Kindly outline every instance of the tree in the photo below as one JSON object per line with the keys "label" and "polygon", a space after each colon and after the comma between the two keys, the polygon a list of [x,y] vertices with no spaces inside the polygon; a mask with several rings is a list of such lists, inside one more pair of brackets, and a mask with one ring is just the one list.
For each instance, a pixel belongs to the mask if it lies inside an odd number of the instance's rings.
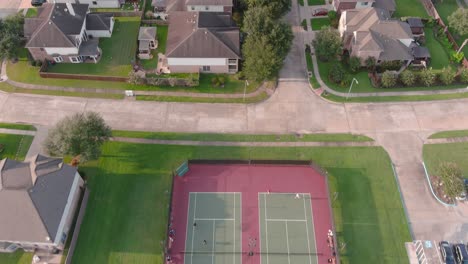
{"label": "tree", "polygon": [[450,66],[447,66],[443,68],[439,76],[441,82],[447,85],[451,84],[455,79],[456,73]]}
{"label": "tree", "polygon": [[13,16],[10,16],[3,20],[0,20],[0,59],[5,58],[12,59],[17,58],[18,48],[22,46],[21,44],[22,40],[24,19],[23,15],[17,15]]}
{"label": "tree", "polygon": [[275,49],[277,54],[281,59],[281,61],[286,57],[291,47],[294,36],[290,25],[283,21],[277,21],[271,30],[268,35],[269,42]]}
{"label": "tree", "polygon": [[[449,27],[453,29],[461,36],[468,34],[468,9],[466,8],[458,8],[457,10],[448,17]],[[460,47],[458,51],[456,52],[460,52],[466,44],[468,40],[467,38]]]}
{"label": "tree", "polygon": [[365,61],[366,66],[368,70],[373,72],[374,70],[375,72],[376,65],[376,61],[375,57],[373,57],[369,56]]}
{"label": "tree", "polygon": [[382,85],[382,86],[387,88],[395,86],[397,81],[397,78],[393,72],[389,71],[385,71],[382,75],[381,81]]}
{"label": "tree", "polygon": [[246,33],[250,35],[267,35],[272,28],[275,22],[273,21],[271,10],[264,6],[253,6],[248,9],[244,14],[242,30]]}
{"label": "tree", "polygon": [[434,84],[435,83],[436,75],[432,68],[427,69],[427,68],[421,71],[419,76],[421,83],[428,87]]}
{"label": "tree", "polygon": [[253,7],[259,7],[257,6],[267,7],[271,12],[274,18],[279,18],[286,14],[286,13],[290,11],[291,7],[291,1],[289,0],[273,0],[275,1],[267,0],[248,0],[249,9]]}
{"label": "tree", "polygon": [[400,75],[400,79],[402,83],[406,86],[411,86],[415,83],[416,79],[416,77],[414,73],[412,71],[408,70],[404,70]]}
{"label": "tree", "polygon": [[339,62],[333,64],[329,71],[329,79],[334,82],[337,83],[341,83],[346,77],[346,72],[341,64],[341,63],[337,63]]}
{"label": "tree", "polygon": [[243,65],[244,67],[243,72],[247,79],[250,79],[258,81],[262,81],[267,79],[275,75],[279,70],[282,64],[282,58],[278,57],[273,46],[268,42],[268,38],[265,36],[261,37],[253,36],[249,35],[246,40],[243,46],[244,63]]}
{"label": "tree", "polygon": [[356,56],[351,56],[349,60],[349,64],[350,70],[354,73],[358,72],[360,70],[361,66],[361,62],[360,58]]}
{"label": "tree", "polygon": [[463,178],[461,171],[456,163],[450,162],[443,162],[439,164],[437,172],[438,176],[443,184],[442,185],[445,195],[453,200],[458,196],[463,193],[464,189]]}
{"label": "tree", "polygon": [[342,48],[341,38],[337,30],[330,27],[324,27],[317,33],[315,38],[312,43],[315,49],[317,55],[321,60],[326,61],[335,58],[341,52]]}
{"label": "tree", "polygon": [[102,144],[108,140],[111,136],[111,129],[99,114],[94,112],[85,112],[66,117],[58,122],[56,126],[50,131],[45,141],[44,145],[47,151],[52,155],[66,155],[79,156],[79,160],[82,162],[96,159],[100,156]]}
{"label": "tree", "polygon": [[459,75],[459,78],[462,83],[468,83],[468,69],[466,68],[462,68]]}

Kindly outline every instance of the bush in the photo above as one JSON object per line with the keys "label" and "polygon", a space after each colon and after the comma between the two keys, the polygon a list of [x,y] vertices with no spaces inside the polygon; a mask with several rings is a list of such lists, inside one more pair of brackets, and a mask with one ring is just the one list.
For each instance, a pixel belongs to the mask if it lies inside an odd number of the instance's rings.
{"label": "bush", "polygon": [[337,12],[333,10],[332,10],[327,13],[329,14],[327,14],[329,19],[332,20],[333,20],[337,18]]}
{"label": "bush", "polygon": [[392,87],[396,85],[397,81],[397,78],[394,73],[389,71],[385,71],[382,75],[381,82],[382,86],[386,88]]}
{"label": "bush", "polygon": [[154,13],[151,11],[147,11],[145,14],[146,18],[154,18]]}
{"label": "bush", "polygon": [[460,82],[464,83],[468,83],[468,69],[466,68],[462,68],[459,75]]}
{"label": "bush", "polygon": [[455,79],[456,73],[450,66],[445,66],[447,67],[444,67],[439,75],[439,78],[442,83],[446,85],[452,84]]}
{"label": "bush", "polygon": [[306,44],[305,46],[305,50],[306,54],[311,53],[311,48],[309,44]]}
{"label": "bush", "polygon": [[223,76],[216,76],[211,79],[211,83],[213,87],[224,87],[225,83],[225,77]]}
{"label": "bush", "polygon": [[334,63],[331,68],[329,72],[329,79],[334,82],[336,83],[340,83],[345,79],[346,73],[346,72],[343,67],[340,63]]}
{"label": "bush", "polygon": [[376,59],[373,57],[368,57],[365,61],[366,66],[368,70],[373,72],[374,70],[375,72],[376,63]]}
{"label": "bush", "polygon": [[402,64],[402,62],[400,61],[383,61],[379,66],[380,70],[383,72],[389,70],[399,70],[401,68]]}
{"label": "bush", "polygon": [[464,53],[462,52],[457,53],[456,51],[451,51],[450,54],[450,60],[455,63],[460,64],[462,61],[464,57]]}
{"label": "bush", "polygon": [[349,64],[350,70],[354,73],[358,72],[360,70],[361,66],[361,61],[359,57],[353,56],[349,58]]}
{"label": "bush", "polygon": [[436,74],[435,73],[431,68],[429,69],[425,68],[427,69],[423,69],[419,74],[419,79],[423,85],[428,86],[426,87],[432,86],[435,82],[436,78]]}
{"label": "bush", "polygon": [[41,62],[43,61],[37,60],[36,62],[36,66],[41,67],[43,63]]}
{"label": "bush", "polygon": [[306,31],[307,31],[307,22],[304,18],[301,23],[302,28]]}
{"label": "bush", "polygon": [[408,70],[404,70],[400,75],[400,79],[402,83],[406,86],[411,86],[415,83],[416,79],[416,77],[414,73],[412,71]]}

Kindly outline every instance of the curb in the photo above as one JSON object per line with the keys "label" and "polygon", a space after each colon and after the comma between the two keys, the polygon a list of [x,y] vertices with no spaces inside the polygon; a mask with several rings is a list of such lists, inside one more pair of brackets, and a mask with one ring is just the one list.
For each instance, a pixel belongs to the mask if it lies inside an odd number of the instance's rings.
{"label": "curb", "polygon": [[427,180],[432,194],[437,201],[441,204],[447,207],[455,207],[458,205],[454,204],[449,204],[444,202],[436,195],[434,191],[428,174],[427,169],[424,162],[422,162],[422,163],[426,177]]}

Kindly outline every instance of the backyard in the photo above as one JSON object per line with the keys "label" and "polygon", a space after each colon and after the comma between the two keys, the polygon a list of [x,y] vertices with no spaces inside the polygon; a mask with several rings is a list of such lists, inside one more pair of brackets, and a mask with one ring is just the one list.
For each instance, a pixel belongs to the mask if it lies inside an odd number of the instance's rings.
{"label": "backyard", "polygon": [[166,46],[168,30],[168,26],[166,25],[158,25],[157,27],[156,25],[157,31],[157,35],[158,47],[155,49],[151,51],[153,58],[148,60],[140,60],[140,62],[144,69],[148,70],[152,69],[156,69],[158,62],[158,54],[160,53],[165,54],[166,50]]}
{"label": "backyard", "polygon": [[426,41],[424,46],[426,46],[429,50],[431,57],[431,59],[430,66],[435,69],[441,69],[446,66],[450,65],[449,54],[448,52],[441,43],[437,40],[435,36],[434,37],[433,29],[429,27],[426,27],[424,31],[425,33],[425,37]]}
{"label": "backyard", "polygon": [[[457,1],[455,0],[446,0],[440,1],[440,0],[435,2],[437,3],[435,4],[437,11],[442,19],[447,26],[448,24],[448,17],[454,12],[458,9]],[[468,38],[468,35],[460,36],[454,32],[450,27],[449,30],[452,34],[456,41],[458,45],[461,45],[466,38]],[[468,56],[468,46],[464,46],[463,50],[465,57]]]}
{"label": "backyard", "polygon": [[396,0],[396,10],[394,14],[392,15],[395,17],[415,17],[428,18],[429,16],[426,11],[421,1],[419,0]]}
{"label": "backyard", "polygon": [[80,64],[64,63],[52,65],[48,67],[48,72],[64,73],[98,75],[111,76],[120,76],[127,77],[132,68],[132,63],[135,62],[135,58],[137,46],[137,38],[140,22],[140,17],[116,17],[115,20],[114,30],[111,38],[100,38],[99,46],[102,50],[101,60],[97,63],[84,63]]}
{"label": "backyard", "polygon": [[339,191],[339,197],[333,205],[338,239],[348,245],[342,257],[343,263],[371,263],[381,259],[395,263],[401,263],[407,259],[403,243],[411,239],[388,156],[382,148],[268,148],[224,147],[150,145],[111,142],[104,145],[103,154],[99,160],[85,164],[81,168],[87,178],[91,191],[90,201],[81,230],[73,263],[163,263],[160,242],[164,240],[167,224],[171,171],[187,159],[292,159],[313,160],[325,168],[329,173],[332,192]]}

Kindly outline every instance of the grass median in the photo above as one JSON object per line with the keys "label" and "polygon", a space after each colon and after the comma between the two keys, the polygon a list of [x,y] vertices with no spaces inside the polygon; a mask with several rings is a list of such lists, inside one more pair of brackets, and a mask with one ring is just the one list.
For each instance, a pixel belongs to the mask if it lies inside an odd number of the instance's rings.
{"label": "grass median", "polygon": [[456,130],[454,131],[444,131],[433,134],[428,138],[430,139],[449,138],[464,137],[468,137],[468,130]]}

